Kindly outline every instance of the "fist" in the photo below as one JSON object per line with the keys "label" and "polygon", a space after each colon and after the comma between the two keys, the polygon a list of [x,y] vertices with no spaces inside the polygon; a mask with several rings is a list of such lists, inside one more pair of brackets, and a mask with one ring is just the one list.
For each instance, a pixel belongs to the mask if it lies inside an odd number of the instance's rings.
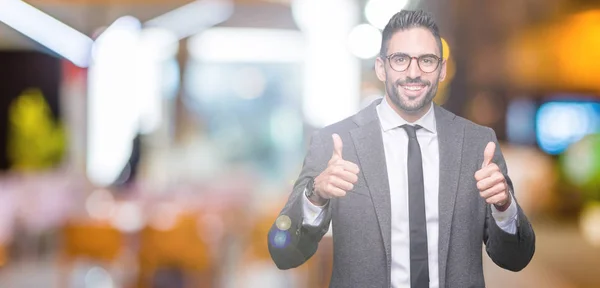
{"label": "fist", "polygon": [[498,209],[502,211],[506,209],[510,203],[510,199],[509,195],[507,182],[503,174],[498,166],[492,162],[496,147],[495,142],[489,142],[484,151],[484,159],[482,164],[482,168],[475,173],[475,177],[480,195],[489,204],[494,204]]}
{"label": "fist", "polygon": [[335,134],[332,135],[334,147],[332,156],[328,163],[327,168],[319,175],[315,179],[314,187],[316,195],[325,200],[337,197],[341,197],[345,196],[347,192],[353,189],[358,179],[359,167],[354,163],[344,160],[342,156],[343,144],[339,135]]}

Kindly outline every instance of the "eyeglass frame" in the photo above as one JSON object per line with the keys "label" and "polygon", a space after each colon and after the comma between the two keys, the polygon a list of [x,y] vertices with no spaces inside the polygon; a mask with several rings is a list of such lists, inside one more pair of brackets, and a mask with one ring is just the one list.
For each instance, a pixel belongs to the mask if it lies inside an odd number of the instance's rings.
{"label": "eyeglass frame", "polygon": [[[387,60],[391,69],[397,72],[402,72],[407,71],[412,63],[413,59],[415,59],[417,63],[417,65],[421,72],[426,73],[432,73],[436,71],[440,66],[440,64],[444,59],[434,54],[426,54],[418,56],[411,56],[405,53],[399,52],[395,52],[385,57]],[[404,70],[400,70],[400,71],[393,68],[391,64],[390,58],[397,55],[406,56],[410,58],[410,60],[407,66]],[[431,57],[433,57],[437,59],[437,64],[435,68],[430,72],[425,72],[420,66],[419,62],[419,58],[424,57],[426,56]]]}

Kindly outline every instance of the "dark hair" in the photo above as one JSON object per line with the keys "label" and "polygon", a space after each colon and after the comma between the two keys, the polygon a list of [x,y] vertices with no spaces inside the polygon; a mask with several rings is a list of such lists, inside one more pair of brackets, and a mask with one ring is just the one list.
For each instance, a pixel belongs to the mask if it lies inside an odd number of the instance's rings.
{"label": "dark hair", "polygon": [[430,14],[421,10],[412,11],[410,10],[402,10],[393,16],[392,16],[382,33],[382,40],[380,52],[380,56],[384,58],[387,56],[387,52],[389,41],[395,32],[411,28],[420,27],[428,29],[434,36],[438,45],[440,52],[443,56],[443,51],[441,38],[439,34],[439,30],[437,25]]}

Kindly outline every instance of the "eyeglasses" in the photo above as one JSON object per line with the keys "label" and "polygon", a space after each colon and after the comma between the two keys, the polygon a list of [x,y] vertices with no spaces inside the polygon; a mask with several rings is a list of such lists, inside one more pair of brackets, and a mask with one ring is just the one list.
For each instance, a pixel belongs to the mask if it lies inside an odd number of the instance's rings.
{"label": "eyeglasses", "polygon": [[417,60],[417,64],[421,71],[425,73],[430,73],[434,72],[442,61],[442,58],[435,55],[431,54],[422,55],[418,57],[412,57],[406,54],[402,53],[394,53],[387,56],[390,67],[394,70],[398,72],[402,72],[407,70],[410,66],[412,62],[412,58]]}

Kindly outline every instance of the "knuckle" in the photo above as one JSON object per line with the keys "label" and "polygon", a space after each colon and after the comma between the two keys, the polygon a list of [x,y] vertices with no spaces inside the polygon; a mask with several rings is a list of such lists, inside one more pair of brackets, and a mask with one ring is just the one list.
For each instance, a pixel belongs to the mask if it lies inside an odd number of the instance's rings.
{"label": "knuckle", "polygon": [[325,187],[324,191],[327,193],[331,194],[331,192],[333,189],[333,185],[330,183],[328,183]]}
{"label": "knuckle", "polygon": [[484,188],[484,186],[482,182],[480,180],[479,183],[478,181],[476,185],[478,189],[478,190],[482,191]]}
{"label": "knuckle", "polygon": [[503,182],[499,182],[501,183],[497,184],[497,189],[500,191],[505,191],[506,189],[506,184]]}
{"label": "knuckle", "polygon": [[498,172],[497,171],[495,175],[496,179],[496,180],[500,181],[504,180],[504,175],[502,173]]}
{"label": "knuckle", "polygon": [[332,197],[339,197],[340,193],[340,190],[338,189],[334,189],[336,190],[333,190],[331,194],[332,194]]}
{"label": "knuckle", "polygon": [[326,182],[327,180],[328,186],[332,183],[331,182],[335,181],[334,180],[334,176],[330,174],[327,176]]}
{"label": "knuckle", "polygon": [[343,166],[345,170],[351,172],[351,173],[354,172],[353,167],[350,165],[346,164]]}
{"label": "knuckle", "polygon": [[335,183],[335,182],[337,179],[338,178],[334,176],[336,175],[331,174],[330,174],[328,179],[327,177],[327,183],[328,181],[331,186],[331,183]]}
{"label": "knuckle", "polygon": [[345,166],[347,169],[352,171],[355,170],[356,166],[355,164],[349,161],[345,161]]}

